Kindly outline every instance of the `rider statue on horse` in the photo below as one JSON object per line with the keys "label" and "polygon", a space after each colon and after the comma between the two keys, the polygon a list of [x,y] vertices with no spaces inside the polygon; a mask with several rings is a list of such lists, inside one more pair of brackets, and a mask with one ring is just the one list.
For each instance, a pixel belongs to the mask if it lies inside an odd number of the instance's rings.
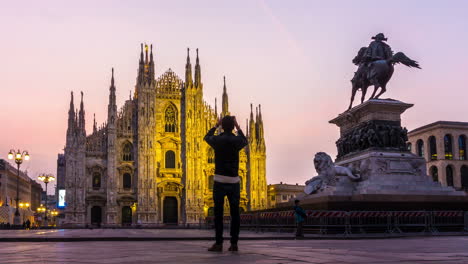
{"label": "rider statue on horse", "polygon": [[[373,40],[368,47],[363,47],[359,50],[358,54],[352,61],[358,68],[352,80],[352,95],[350,104],[348,109],[351,109],[356,92],[360,89],[362,93],[361,102],[362,104],[365,99],[365,95],[369,86],[374,85],[374,91],[370,99],[376,99],[386,91],[386,85],[392,76],[394,69],[394,64],[401,63],[409,67],[413,67],[420,68],[417,62],[409,58],[402,52],[398,52],[394,55],[390,46],[386,43],[387,39],[382,32],[376,35],[377,36],[372,37]],[[376,91],[381,88],[380,92],[376,96]]]}

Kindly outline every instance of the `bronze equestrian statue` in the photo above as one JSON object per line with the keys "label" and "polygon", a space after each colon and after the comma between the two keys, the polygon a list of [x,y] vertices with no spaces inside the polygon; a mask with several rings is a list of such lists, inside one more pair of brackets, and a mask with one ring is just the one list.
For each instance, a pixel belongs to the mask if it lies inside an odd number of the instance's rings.
{"label": "bronze equestrian statue", "polygon": [[[357,55],[352,61],[358,68],[352,80],[352,92],[351,101],[348,110],[351,109],[356,93],[360,88],[362,92],[361,103],[364,102],[366,93],[369,86],[374,85],[374,91],[369,99],[379,98],[386,90],[386,85],[391,78],[394,71],[394,64],[401,63],[406,66],[420,68],[419,63],[409,58],[402,52],[398,52],[394,54],[390,47],[385,41],[387,41],[383,33],[380,33],[373,37],[372,38],[373,40],[368,47],[362,47],[359,51]],[[376,95],[379,88],[381,88],[380,92]]]}

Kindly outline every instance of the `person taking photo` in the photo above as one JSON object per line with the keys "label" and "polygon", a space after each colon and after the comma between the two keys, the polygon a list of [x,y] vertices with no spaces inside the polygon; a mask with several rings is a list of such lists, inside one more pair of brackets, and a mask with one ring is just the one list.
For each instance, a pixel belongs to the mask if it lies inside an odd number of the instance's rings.
{"label": "person taking photo", "polygon": [[[221,252],[223,248],[223,230],[224,200],[226,196],[229,202],[231,219],[230,239],[231,245],[228,251],[238,251],[238,244],[240,225],[240,213],[239,209],[240,195],[240,178],[238,173],[239,167],[239,153],[248,143],[247,139],[243,133],[236,120],[235,116],[231,116],[227,115],[218,121],[215,127],[211,128],[203,139],[214,149],[215,159],[215,171],[213,187],[215,234],[216,242],[207,251],[212,251]],[[215,131],[221,126],[223,132],[215,136]],[[235,127],[237,131],[237,136],[232,132]]]}

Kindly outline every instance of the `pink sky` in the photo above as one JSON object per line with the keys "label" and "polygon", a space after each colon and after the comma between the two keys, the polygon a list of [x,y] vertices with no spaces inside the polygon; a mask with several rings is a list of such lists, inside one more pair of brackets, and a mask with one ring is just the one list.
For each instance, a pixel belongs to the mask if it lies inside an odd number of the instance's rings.
{"label": "pink sky", "polygon": [[350,92],[350,80],[356,68],[351,62],[360,47],[368,45],[372,36],[380,32],[385,33],[394,51],[403,51],[410,57],[420,62],[423,70],[409,69],[399,64],[383,98],[391,97],[416,105],[403,115],[403,124],[410,129],[438,120],[467,121],[468,76],[467,71],[468,51],[467,18],[468,5],[467,1],[393,1],[386,6],[372,1],[246,1],[13,1],[2,4],[0,11],[1,36],[0,49],[0,85],[2,108],[0,112],[0,157],[5,158],[9,148],[28,149],[32,159],[24,165],[35,179],[40,172],[56,173],[56,156],[64,147],[70,91],[85,93],[87,132],[91,131],[93,112],[100,124],[105,120],[111,66],[115,68],[118,104],[121,105],[135,85],[140,42],[154,43],[157,76],[170,68],[183,78],[186,48],[199,48],[205,99],[213,105],[215,96],[220,100],[222,89],[222,76],[226,75],[231,112],[244,119],[248,117],[250,103],[262,104],[267,146],[267,183],[301,183],[315,175],[312,160],[315,152],[324,151],[334,156],[338,129],[327,122],[347,108]]}

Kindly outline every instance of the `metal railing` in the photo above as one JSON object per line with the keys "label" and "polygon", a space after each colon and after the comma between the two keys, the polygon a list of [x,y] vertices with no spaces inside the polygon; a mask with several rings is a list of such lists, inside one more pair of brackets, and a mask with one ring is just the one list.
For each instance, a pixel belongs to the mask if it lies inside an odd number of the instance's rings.
{"label": "metal railing", "polygon": [[[332,234],[398,233],[408,233],[421,232],[431,234],[436,234],[440,232],[468,232],[468,212],[460,211],[320,211],[311,210],[306,211],[307,217],[303,225],[304,230],[309,233]],[[282,232],[295,230],[296,226],[294,211],[290,211],[262,212],[241,215],[241,228],[245,229],[254,230],[257,232],[270,231]],[[207,228],[214,227],[214,216],[206,217],[205,224]],[[227,226],[230,222],[230,216],[224,216],[223,221]]]}

